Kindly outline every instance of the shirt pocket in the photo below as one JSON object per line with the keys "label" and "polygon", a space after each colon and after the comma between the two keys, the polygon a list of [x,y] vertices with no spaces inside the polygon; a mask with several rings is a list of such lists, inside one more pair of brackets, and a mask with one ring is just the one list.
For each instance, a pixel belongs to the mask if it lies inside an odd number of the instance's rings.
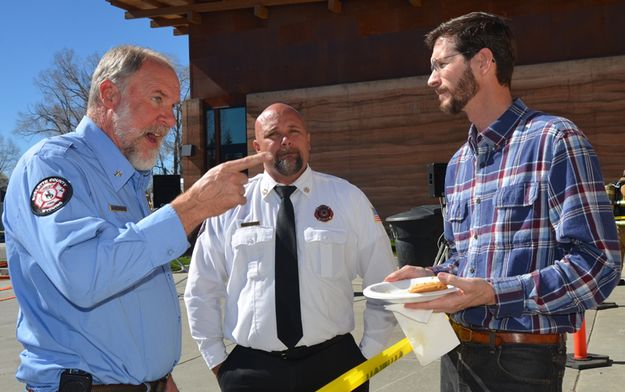
{"label": "shirt pocket", "polygon": [[274,247],[274,228],[270,227],[247,227],[237,229],[233,234],[231,242],[234,253],[233,256],[233,262],[234,268],[247,266],[247,278],[253,280],[258,279],[266,275],[267,271],[272,266],[269,266]]}
{"label": "shirt pocket", "polygon": [[337,279],[345,276],[345,250],[347,239],[346,231],[334,229],[317,229],[308,227],[304,232],[305,245],[307,251],[306,253],[310,259],[313,271],[322,278],[330,278]]}
{"label": "shirt pocket", "polygon": [[470,225],[468,200],[464,199],[460,199],[458,200],[449,200],[446,210],[446,219],[451,227],[456,251],[462,254],[466,252],[468,248],[470,229]]}
{"label": "shirt pocket", "polygon": [[496,192],[494,197],[495,207],[500,209],[507,208],[528,207],[533,205],[537,198],[540,184],[535,182],[530,182],[526,183],[523,183],[507,186],[500,189]]}
{"label": "shirt pocket", "polygon": [[540,189],[540,183],[536,182],[526,182],[503,187],[497,191],[494,196],[494,206],[497,211],[496,226],[495,231],[498,235],[499,240],[503,244],[512,242],[514,244],[523,244],[531,241],[532,233],[532,223],[541,217],[536,216],[536,204]]}

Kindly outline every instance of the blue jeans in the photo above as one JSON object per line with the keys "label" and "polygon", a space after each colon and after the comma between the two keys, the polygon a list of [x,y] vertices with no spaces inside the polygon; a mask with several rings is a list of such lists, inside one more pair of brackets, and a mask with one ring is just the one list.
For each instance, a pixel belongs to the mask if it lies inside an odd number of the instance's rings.
{"label": "blue jeans", "polygon": [[562,382],[564,374],[566,358],[566,346],[563,341],[561,344],[551,345],[506,344],[496,347],[481,344],[463,343],[441,359],[441,392],[472,392],[483,391],[498,392],[502,391],[509,392],[521,391],[542,392],[562,392]]}

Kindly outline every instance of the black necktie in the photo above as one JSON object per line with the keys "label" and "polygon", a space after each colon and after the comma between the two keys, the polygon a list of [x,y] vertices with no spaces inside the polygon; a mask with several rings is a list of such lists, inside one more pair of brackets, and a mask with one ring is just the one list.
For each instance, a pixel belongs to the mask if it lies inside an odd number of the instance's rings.
{"label": "black necktie", "polygon": [[277,330],[278,338],[289,348],[294,347],[303,335],[301,319],[297,249],[294,215],[294,211],[290,196],[297,188],[293,186],[275,186],[276,193],[281,197],[281,202],[277,216],[276,225],[275,262],[275,289]]}

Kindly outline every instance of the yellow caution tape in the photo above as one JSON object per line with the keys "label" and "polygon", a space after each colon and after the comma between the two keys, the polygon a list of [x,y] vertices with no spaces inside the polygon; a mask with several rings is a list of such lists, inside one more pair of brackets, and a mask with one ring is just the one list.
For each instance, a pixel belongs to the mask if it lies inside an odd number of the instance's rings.
{"label": "yellow caution tape", "polygon": [[408,340],[404,338],[390,347],[354,368],[349,370],[320,389],[316,392],[336,392],[351,391],[359,386],[390,365],[413,350]]}

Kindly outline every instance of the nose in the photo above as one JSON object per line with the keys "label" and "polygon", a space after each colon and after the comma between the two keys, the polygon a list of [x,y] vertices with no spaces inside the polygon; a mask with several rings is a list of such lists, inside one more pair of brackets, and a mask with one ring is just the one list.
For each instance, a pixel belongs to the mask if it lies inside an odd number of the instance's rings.
{"label": "nose", "polygon": [[292,143],[290,139],[288,134],[283,136],[281,141],[281,145],[286,146],[290,146]]}
{"label": "nose", "polygon": [[429,87],[434,88],[438,87],[440,84],[441,83],[440,78],[437,71],[433,69],[428,79],[427,83]]}
{"label": "nose", "polygon": [[172,108],[165,109],[161,115],[160,123],[168,128],[172,128],[176,124],[175,113],[175,107],[170,107]]}

